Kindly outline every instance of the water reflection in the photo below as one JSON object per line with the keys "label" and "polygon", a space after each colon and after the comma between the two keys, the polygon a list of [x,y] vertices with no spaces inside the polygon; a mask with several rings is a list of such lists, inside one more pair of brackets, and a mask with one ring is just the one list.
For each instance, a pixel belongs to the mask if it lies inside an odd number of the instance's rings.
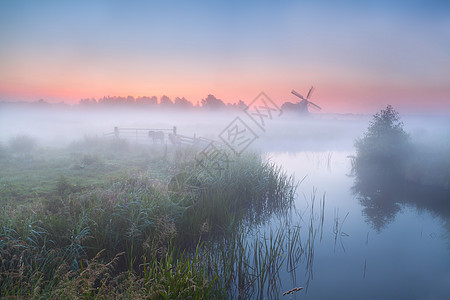
{"label": "water reflection", "polygon": [[450,191],[440,187],[423,185],[418,184],[406,181],[402,178],[385,171],[381,168],[377,169],[373,168],[370,170],[359,170],[358,175],[355,176],[354,184],[352,190],[363,207],[362,211],[368,223],[378,232],[395,220],[397,213],[401,211],[404,205],[414,206],[419,210],[426,210],[431,212],[436,216],[441,218],[445,223],[446,228],[450,233]]}
{"label": "water reflection", "polygon": [[[347,176],[351,167],[350,152],[308,152],[272,153],[271,157],[287,168],[288,172],[293,172],[300,178],[307,174],[306,178],[299,186],[299,196],[296,201],[296,207],[301,213],[297,222],[305,229],[301,232],[303,250],[309,237],[310,215],[314,216],[312,237],[316,233],[316,238],[311,240],[314,247],[312,264],[307,264],[305,252],[297,267],[296,278],[290,280],[288,273],[281,274],[282,287],[280,292],[288,292],[291,288],[300,286],[306,288],[295,295],[288,295],[296,299],[440,299],[444,299],[449,294],[448,281],[449,275],[448,244],[445,235],[450,232],[449,222],[449,211],[445,196],[436,196],[426,188],[408,184],[400,178],[396,180],[392,173],[369,170],[360,173],[366,176],[352,177]],[[317,215],[318,201],[314,205],[309,201],[308,192],[313,186],[318,186],[318,194],[326,193],[326,206],[324,211],[323,234],[318,225],[322,224],[322,218]],[[313,205],[316,213],[310,212]],[[349,190],[352,186],[354,194]]]}

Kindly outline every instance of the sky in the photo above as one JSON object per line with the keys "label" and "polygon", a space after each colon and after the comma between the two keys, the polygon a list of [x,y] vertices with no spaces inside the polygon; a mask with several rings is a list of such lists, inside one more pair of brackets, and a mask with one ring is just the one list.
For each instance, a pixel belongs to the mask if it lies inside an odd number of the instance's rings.
{"label": "sky", "polygon": [[315,90],[310,100],[322,107],[322,112],[353,113],[371,113],[390,104],[402,112],[450,112],[450,1],[427,0],[389,1],[174,1],[45,1],[0,0],[0,101],[34,101],[42,99],[52,103],[62,102],[76,104],[82,98],[110,96],[154,96],[185,97],[194,104],[211,94],[227,102],[243,101],[249,104],[262,90],[279,105],[286,101],[295,102],[298,98],[291,94],[292,88],[305,95],[312,85]]}

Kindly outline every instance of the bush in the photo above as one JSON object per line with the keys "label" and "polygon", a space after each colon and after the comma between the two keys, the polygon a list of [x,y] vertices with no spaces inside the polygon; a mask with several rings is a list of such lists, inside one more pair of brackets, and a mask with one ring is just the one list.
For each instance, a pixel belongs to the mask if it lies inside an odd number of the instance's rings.
{"label": "bush", "polygon": [[352,161],[353,172],[356,176],[358,181],[377,181],[384,180],[386,183],[404,179],[407,157],[411,150],[410,140],[409,136],[403,129],[403,124],[400,120],[398,112],[394,110],[392,106],[388,105],[385,109],[375,114],[367,130],[362,138],[358,138],[355,142],[356,155]]}
{"label": "bush", "polygon": [[36,141],[32,137],[25,135],[20,135],[14,137],[10,139],[9,143],[11,151],[15,153],[22,154],[27,154],[33,151],[36,145]]}

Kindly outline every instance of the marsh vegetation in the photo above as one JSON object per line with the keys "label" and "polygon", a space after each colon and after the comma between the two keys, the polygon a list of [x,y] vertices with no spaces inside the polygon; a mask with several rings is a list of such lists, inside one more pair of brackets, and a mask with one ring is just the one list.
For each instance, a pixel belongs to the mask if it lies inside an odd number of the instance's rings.
{"label": "marsh vegetation", "polygon": [[[15,155],[17,147],[27,150],[33,138],[21,136],[2,147],[2,161],[0,189],[1,201],[1,278],[0,291],[3,296],[70,298],[185,298],[189,296],[200,298],[260,295],[278,293],[277,281],[278,271],[289,252],[291,267],[300,258],[304,251],[299,239],[300,226],[286,232],[281,227],[270,232],[261,232],[256,228],[276,216],[284,219],[292,208],[296,189],[296,181],[275,164],[262,159],[258,154],[250,153],[237,157],[219,177],[213,179],[207,171],[196,164],[195,157],[197,149],[131,145],[122,140],[87,137],[64,148],[37,148],[25,155]],[[252,237],[263,236],[262,241]]]}

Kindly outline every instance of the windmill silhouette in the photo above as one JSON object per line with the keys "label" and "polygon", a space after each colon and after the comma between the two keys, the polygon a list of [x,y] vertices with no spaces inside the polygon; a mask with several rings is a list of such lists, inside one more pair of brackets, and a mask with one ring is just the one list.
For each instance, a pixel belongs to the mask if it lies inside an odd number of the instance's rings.
{"label": "windmill silhouette", "polygon": [[309,112],[308,107],[310,106],[315,109],[320,110],[321,110],[321,107],[314,103],[310,101],[309,100],[314,90],[314,87],[311,87],[306,97],[305,97],[299,93],[294,90],[290,92],[301,99],[302,100],[295,103],[290,102],[286,102],[281,106],[281,110],[283,111],[290,112],[303,115],[307,115]]}
{"label": "windmill silhouette", "polygon": [[310,101],[309,100],[314,90],[314,87],[311,87],[305,99],[305,97],[304,97],[299,93],[294,90],[291,91],[291,93],[303,100],[301,101],[296,103],[296,105],[302,113],[309,113],[308,106],[311,106],[316,109],[321,110],[321,107]]}

